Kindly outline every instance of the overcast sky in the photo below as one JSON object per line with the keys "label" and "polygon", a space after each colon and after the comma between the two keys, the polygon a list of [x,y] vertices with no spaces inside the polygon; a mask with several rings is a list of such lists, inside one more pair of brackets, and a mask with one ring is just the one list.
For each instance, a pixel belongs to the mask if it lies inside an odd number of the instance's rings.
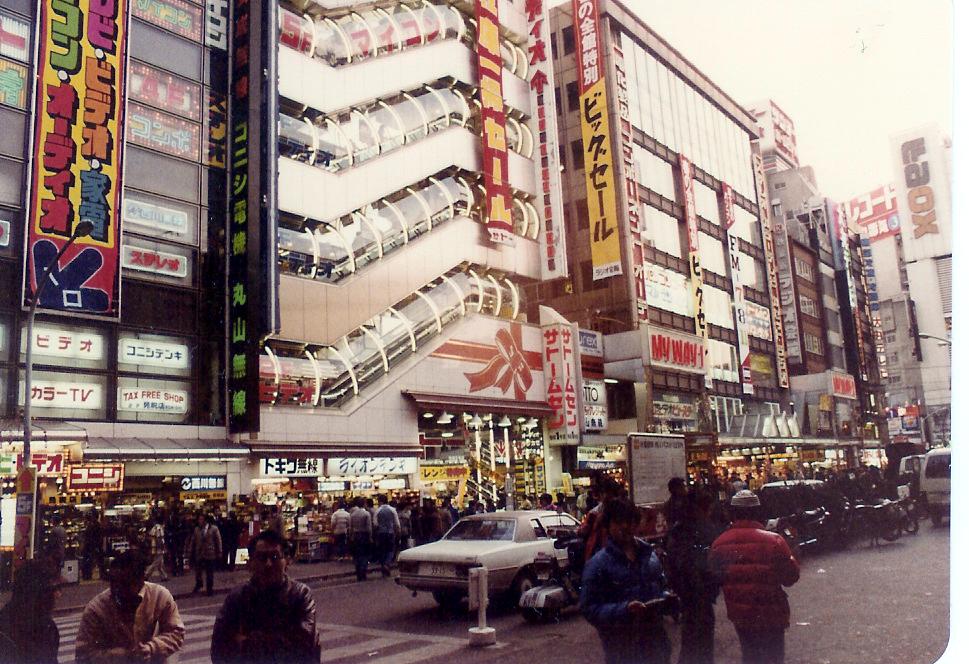
{"label": "overcast sky", "polygon": [[659,34],[741,105],[769,97],[791,117],[795,127],[800,163],[814,166],[821,192],[841,202],[892,180],[893,167],[889,153],[889,138],[895,132],[930,122],[938,122],[946,134],[952,136],[952,3],[940,0],[621,0]]}

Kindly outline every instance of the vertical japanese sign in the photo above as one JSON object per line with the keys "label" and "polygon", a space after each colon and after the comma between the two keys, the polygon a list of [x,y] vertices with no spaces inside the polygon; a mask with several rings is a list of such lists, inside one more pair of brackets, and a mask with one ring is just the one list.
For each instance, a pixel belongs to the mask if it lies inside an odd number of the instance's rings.
{"label": "vertical japanese sign", "polygon": [[577,41],[576,53],[580,104],[580,120],[584,158],[584,174],[586,186],[593,278],[597,280],[622,274],[614,167],[603,60],[598,0],[573,0],[574,29]]}
{"label": "vertical japanese sign", "polygon": [[39,304],[41,308],[115,318],[120,314],[120,277],[119,256],[124,135],[124,109],[128,5],[126,0],[40,0],[37,38],[38,48],[28,229],[25,237],[24,306],[29,306],[42,274],[82,221],[92,222],[94,228],[88,237],[78,239],[51,270],[51,279]]}
{"label": "vertical japanese sign", "polygon": [[500,244],[512,245],[514,240],[511,210],[510,190],[507,183],[508,161],[507,155],[506,122],[502,84],[502,64],[497,0],[476,0],[476,18],[478,26],[476,50],[480,91],[482,132],[482,161],[487,202],[488,230],[491,241]]}
{"label": "vertical japanese sign", "polygon": [[695,334],[703,339],[704,366],[707,367],[705,378],[706,387],[712,387],[712,376],[710,372],[708,336],[709,332],[705,312],[703,285],[703,271],[700,260],[699,233],[698,217],[696,213],[693,183],[693,168],[691,163],[683,154],[679,158],[681,188],[683,199],[683,204],[688,234],[688,261],[690,276],[690,286],[693,297],[695,330]]}
{"label": "vertical japanese sign", "polygon": [[620,120],[620,136],[623,159],[624,188],[621,193],[625,207],[628,222],[631,260],[631,276],[633,289],[636,294],[637,320],[642,324],[648,323],[648,313],[646,267],[644,255],[643,233],[646,227],[642,224],[639,191],[639,173],[633,154],[633,144],[632,127],[629,114],[628,93],[623,52],[619,45],[614,44],[614,53],[618,107]]}
{"label": "vertical japanese sign", "polygon": [[729,250],[731,284],[740,359],[740,376],[744,394],[754,394],[754,388],[751,370],[751,363],[747,321],[747,310],[741,273],[741,261],[739,243],[735,227],[736,217],[734,211],[735,197],[734,192],[728,183],[722,182],[722,190],[721,203],[723,209],[722,216],[727,233]]}
{"label": "vertical japanese sign", "polygon": [[578,371],[576,367],[578,328],[550,308],[542,306],[539,311],[543,337],[543,365],[547,402],[554,412],[546,422],[549,443],[558,445],[579,444],[579,403],[577,397]]}
{"label": "vertical japanese sign", "polygon": [[278,272],[276,268],[277,166],[276,125],[278,113],[277,58],[278,3],[271,0],[235,0],[233,7],[229,163],[230,169],[228,230],[227,234],[229,357],[227,384],[230,434],[259,430],[259,350],[264,337],[278,330]]}
{"label": "vertical japanese sign", "polygon": [[[789,379],[783,319],[780,301],[780,291],[777,262],[775,256],[774,244],[768,196],[768,190],[762,156],[755,148],[752,152],[752,162],[765,255],[768,288],[771,302],[771,311],[773,324],[775,356],[777,367],[778,385],[783,388],[789,387]],[[786,232],[784,240],[786,246]]]}
{"label": "vertical japanese sign", "polygon": [[536,181],[541,185],[541,193],[536,201],[541,221],[541,272],[543,281],[568,276],[568,264],[566,250],[558,145],[557,113],[552,85],[553,74],[548,49],[550,34],[548,6],[546,0],[526,0],[525,7],[528,30],[529,80],[532,114],[528,126],[537,141],[538,157],[535,161]]}

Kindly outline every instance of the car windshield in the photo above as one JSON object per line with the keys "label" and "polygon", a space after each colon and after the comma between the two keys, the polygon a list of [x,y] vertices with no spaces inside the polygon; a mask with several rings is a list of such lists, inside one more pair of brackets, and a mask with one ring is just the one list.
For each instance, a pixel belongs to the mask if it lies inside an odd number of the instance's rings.
{"label": "car windshield", "polygon": [[951,474],[951,456],[948,454],[932,455],[926,459],[925,476],[928,478],[949,478]]}
{"label": "car windshield", "polygon": [[470,519],[459,521],[444,537],[448,540],[458,540],[513,541],[515,532],[515,521],[507,519]]}

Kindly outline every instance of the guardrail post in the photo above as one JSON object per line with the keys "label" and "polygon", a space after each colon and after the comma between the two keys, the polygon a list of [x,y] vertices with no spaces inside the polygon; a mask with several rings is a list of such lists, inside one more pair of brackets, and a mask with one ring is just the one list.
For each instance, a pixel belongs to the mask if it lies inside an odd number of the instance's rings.
{"label": "guardrail post", "polygon": [[488,603],[488,571],[486,567],[476,567],[469,570],[469,606],[472,610],[477,608],[478,614],[478,625],[468,629],[469,641],[469,647],[482,647],[496,644],[496,632],[494,628],[487,626],[486,615]]}

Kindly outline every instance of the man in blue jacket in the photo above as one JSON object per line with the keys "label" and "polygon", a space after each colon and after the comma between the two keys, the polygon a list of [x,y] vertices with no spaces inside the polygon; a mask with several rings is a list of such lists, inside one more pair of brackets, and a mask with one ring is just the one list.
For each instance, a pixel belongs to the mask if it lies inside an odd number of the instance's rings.
{"label": "man in blue jacket", "polygon": [[607,544],[586,563],[583,574],[580,604],[583,615],[598,630],[607,664],[668,664],[671,652],[670,643],[662,623],[662,610],[665,605],[666,583],[660,561],[650,545],[633,535],[640,516],[635,506],[625,499],[614,499],[605,503],[600,519],[608,534]]}

